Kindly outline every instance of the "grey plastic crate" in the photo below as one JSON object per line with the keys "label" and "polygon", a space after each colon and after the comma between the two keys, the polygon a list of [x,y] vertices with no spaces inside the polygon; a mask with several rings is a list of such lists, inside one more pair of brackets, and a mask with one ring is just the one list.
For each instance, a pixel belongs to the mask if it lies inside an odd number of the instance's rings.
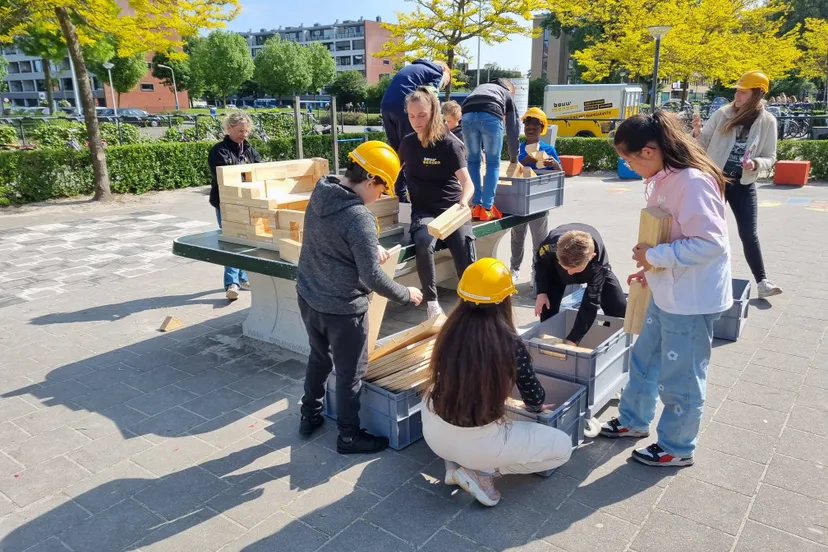
{"label": "grey plastic crate", "polygon": [[[558,429],[571,436],[573,449],[583,441],[587,403],[586,394],[586,389],[583,385],[538,373],[537,376],[540,383],[546,392],[545,403],[557,405],[552,413],[531,413],[515,407],[507,406],[507,416],[511,419],[517,421],[533,421]],[[520,395],[516,387],[511,394],[513,398],[520,399]],[[555,470],[548,470],[538,474],[549,477]]]}
{"label": "grey plastic crate", "polygon": [[590,418],[602,410],[615,394],[619,392],[628,381],[632,340],[632,336],[623,331],[624,319],[598,314],[594,323],[579,345],[593,350],[588,352],[569,351],[528,342],[533,338],[543,334],[547,334],[565,338],[574,324],[578,311],[566,309],[524,333],[522,337],[528,347],[536,372],[575,382],[587,387],[587,410]]}
{"label": "grey plastic crate", "polygon": [[[361,406],[359,414],[361,427],[373,434],[388,438],[391,449],[400,450],[417,441],[423,437],[421,413],[422,401],[418,393],[413,390],[397,393],[392,392],[368,382],[363,382],[360,400]],[[327,382],[325,397],[323,403],[323,414],[336,420],[336,375],[332,373]]]}
{"label": "grey plastic crate", "polygon": [[727,311],[714,323],[713,332],[714,338],[732,341],[737,341],[741,334],[747,322],[750,296],[752,287],[750,280],[734,279],[732,281],[734,303],[731,308]]}
{"label": "grey plastic crate", "polygon": [[495,204],[503,214],[525,215],[544,211],[563,205],[564,195],[564,171],[549,171],[532,178],[500,177],[495,197]]}

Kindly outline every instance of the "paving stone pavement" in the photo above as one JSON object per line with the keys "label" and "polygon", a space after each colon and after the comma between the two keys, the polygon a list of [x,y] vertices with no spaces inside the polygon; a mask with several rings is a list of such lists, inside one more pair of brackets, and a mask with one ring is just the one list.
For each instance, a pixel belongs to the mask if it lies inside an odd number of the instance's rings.
{"label": "paving stone pavement", "polygon": [[[504,500],[489,510],[442,482],[443,464],[421,441],[401,451],[347,458],[335,453],[335,429],[330,422],[310,441],[297,436],[303,359],[276,347],[246,339],[240,333],[250,296],[228,305],[221,290],[221,267],[166,256],[172,236],[209,229],[214,217],[202,194],[160,193],[148,204],[79,210],[42,208],[0,218],[0,552],[223,551],[441,551],[501,550],[543,552],[828,551],[828,341],[828,211],[828,187],[786,188],[761,185],[760,234],[770,277],[786,291],[771,301],[752,300],[746,333],[735,343],[717,341],[709,371],[709,389],[695,466],[681,470],[648,468],[629,461],[630,441],[587,440],[552,477],[509,476],[497,481]],[[565,205],[552,213],[552,225],[579,220],[600,228],[620,276],[634,268],[628,254],[637,234],[638,210],[643,204],[641,184],[600,177],[568,178]],[[381,332],[386,336],[425,319],[423,309],[390,307]],[[516,309],[520,325],[532,320],[527,254]],[[735,277],[749,276],[731,218]],[[166,315],[179,317],[187,326],[165,335],[156,330]],[[454,301],[453,292],[444,289],[440,297],[447,309]],[[118,255],[98,264],[96,255]],[[611,405],[600,417],[615,415]]]}

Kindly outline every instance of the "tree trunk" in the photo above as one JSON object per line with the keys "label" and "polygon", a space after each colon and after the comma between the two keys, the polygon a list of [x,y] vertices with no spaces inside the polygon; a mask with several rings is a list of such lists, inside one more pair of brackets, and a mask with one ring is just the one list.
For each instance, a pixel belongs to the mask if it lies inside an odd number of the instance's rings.
{"label": "tree trunk", "polygon": [[87,130],[87,134],[93,169],[95,190],[94,199],[100,201],[107,201],[112,199],[105,153],[101,142],[101,138],[91,86],[81,47],[74,23],[70,19],[67,9],[59,6],[55,11],[74,66]]}
{"label": "tree trunk", "polygon": [[[451,70],[453,70],[453,68],[455,53],[453,48],[449,48],[447,51],[447,58],[446,62]],[[450,77],[445,93],[445,97],[444,101],[449,101],[451,98],[452,87],[453,85],[452,80]]]}
{"label": "tree trunk", "polygon": [[53,94],[50,62],[47,58],[42,58],[43,69],[44,73],[44,83],[49,112],[50,116],[54,114],[55,109],[54,104],[54,98]]}
{"label": "tree trunk", "polygon": [[686,79],[682,81],[682,95],[681,97],[682,101],[687,101],[688,97],[689,89],[689,79]]}

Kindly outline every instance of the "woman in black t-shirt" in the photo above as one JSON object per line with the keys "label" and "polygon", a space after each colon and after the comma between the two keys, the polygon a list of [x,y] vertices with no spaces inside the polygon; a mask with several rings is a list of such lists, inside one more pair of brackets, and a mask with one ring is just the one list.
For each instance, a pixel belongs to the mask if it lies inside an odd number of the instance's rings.
{"label": "woman in black t-shirt", "polygon": [[[403,164],[412,208],[410,234],[415,245],[417,270],[423,289],[423,297],[427,304],[427,313],[429,318],[443,314],[437,299],[434,253],[437,240],[428,233],[426,225],[455,204],[468,206],[473,193],[473,185],[468,171],[462,142],[447,130],[442,120],[438,98],[427,87],[419,87],[406,98],[406,110],[414,132],[403,139],[398,153]],[[453,256],[458,277],[462,276],[465,269],[477,259],[471,222],[468,222],[443,240]]]}

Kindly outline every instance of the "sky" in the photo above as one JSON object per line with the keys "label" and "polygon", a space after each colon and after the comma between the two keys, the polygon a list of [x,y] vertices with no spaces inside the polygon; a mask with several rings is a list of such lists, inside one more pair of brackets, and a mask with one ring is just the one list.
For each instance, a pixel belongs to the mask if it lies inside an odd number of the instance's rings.
{"label": "sky", "polygon": [[[373,20],[379,15],[386,22],[397,22],[396,11],[411,12],[414,8],[414,3],[401,0],[349,0],[316,0],[307,4],[298,1],[284,0],[269,1],[261,0],[240,0],[241,14],[227,25],[230,30],[243,31],[277,28],[281,25],[285,27],[303,24],[308,27],[316,23],[329,24],[338,19],[342,21],[346,19],[356,20],[360,17]],[[503,68],[518,68],[525,74],[531,67],[531,38],[514,34],[508,42],[492,46],[481,43],[481,67],[487,63],[496,63]],[[472,57],[476,57],[477,40],[466,44]],[[476,69],[476,58],[469,64],[471,69]],[[526,22],[527,29],[531,27],[531,22]]]}

